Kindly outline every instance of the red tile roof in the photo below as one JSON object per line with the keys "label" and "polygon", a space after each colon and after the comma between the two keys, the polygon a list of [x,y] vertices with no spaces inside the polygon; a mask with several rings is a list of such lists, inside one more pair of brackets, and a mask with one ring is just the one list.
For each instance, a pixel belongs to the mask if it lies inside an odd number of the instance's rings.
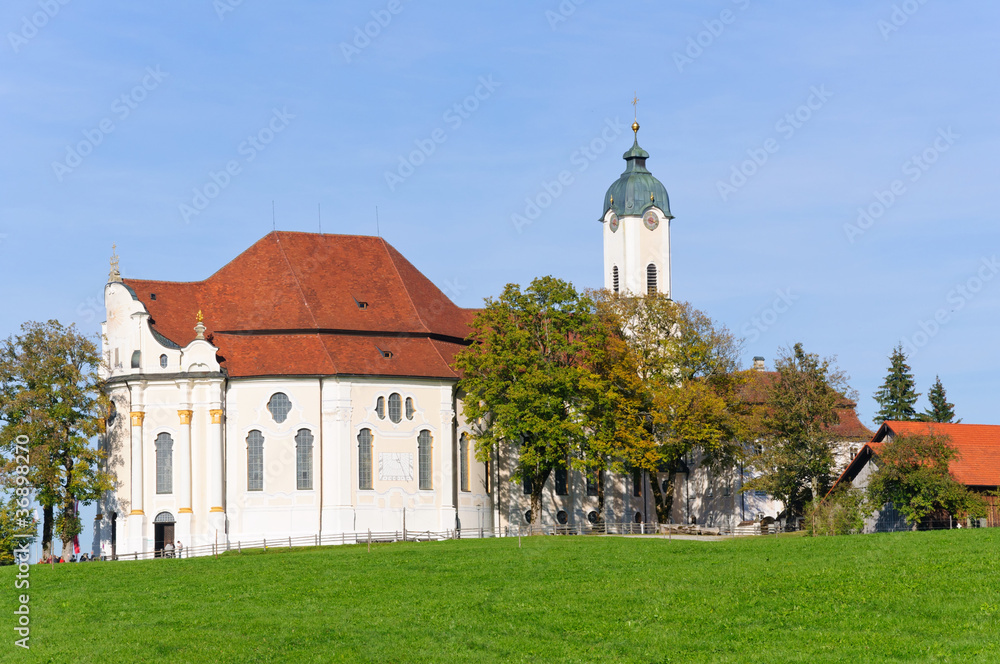
{"label": "red tile roof", "polygon": [[901,435],[921,435],[934,434],[947,436],[952,446],[957,449],[959,456],[950,465],[951,474],[960,482],[968,486],[1000,486],[1000,425],[954,424],[939,423],[886,421],[873,438],[873,443],[878,444],[888,436]]}
{"label": "red tile roof", "polygon": [[[193,340],[197,311],[202,311],[207,332],[230,376],[363,374],[457,378],[449,365],[455,352],[464,345],[475,310],[459,308],[389,244],[375,237],[273,231],[204,281],[188,283],[124,279],[150,313],[154,330],[181,347]],[[379,350],[392,352],[392,358],[383,357]]]}
{"label": "red tile roof", "polygon": [[872,455],[878,455],[884,447],[886,438],[899,435],[921,435],[934,434],[947,436],[952,446],[958,450],[959,456],[951,463],[949,470],[954,478],[967,486],[988,487],[1000,486],[1000,425],[950,424],[940,423],[885,421],[868,444],[862,448],[844,471],[833,487],[843,481],[853,481]]}

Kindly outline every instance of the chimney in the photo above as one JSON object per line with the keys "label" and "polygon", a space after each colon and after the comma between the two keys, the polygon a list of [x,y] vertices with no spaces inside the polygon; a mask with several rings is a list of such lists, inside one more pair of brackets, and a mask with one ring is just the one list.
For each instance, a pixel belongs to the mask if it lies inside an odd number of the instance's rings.
{"label": "chimney", "polygon": [[753,369],[757,371],[766,371],[765,358],[761,356],[755,356],[753,359]]}

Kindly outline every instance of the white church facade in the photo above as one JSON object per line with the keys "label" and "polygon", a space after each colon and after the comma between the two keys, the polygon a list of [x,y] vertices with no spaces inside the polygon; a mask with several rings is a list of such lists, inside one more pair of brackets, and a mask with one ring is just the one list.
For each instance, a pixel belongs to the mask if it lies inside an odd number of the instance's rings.
{"label": "white church facade", "polygon": [[114,409],[105,443],[111,468],[118,480],[117,490],[102,503],[97,528],[103,555],[156,552],[168,541],[179,541],[187,547],[226,542],[402,529],[441,531],[459,526],[492,528],[487,467],[475,460],[457,393],[452,357],[463,346],[473,311],[457,307],[381,238],[273,232],[203,282],[185,283],[124,279],[114,270],[105,291],[107,318],[103,331],[108,386]]}
{"label": "white church facade", "polygon": [[[100,504],[95,527],[95,554],[124,556],[154,552],[173,540],[188,546],[386,531],[509,530],[524,527],[655,522],[651,482],[664,482],[667,476],[632,473],[604,476],[604,507],[599,504],[597,480],[574,471],[554,471],[543,491],[543,515],[531,517],[529,488],[508,481],[516,462],[511,449],[499,452],[488,464],[476,460],[470,425],[463,417],[454,357],[465,345],[476,310],[459,308],[389,244],[377,237],[271,232],[203,282],[170,282],[122,278],[115,263],[105,289],[106,321],[102,328],[106,383],[114,406],[103,443],[118,486]],[[647,153],[637,144],[638,123],[634,145],[623,155],[627,168],[606,192],[602,214],[605,288],[621,294],[663,293],[672,297],[670,225],[673,218],[666,188],[646,168]],[[673,521],[732,529],[740,520],[777,515],[783,507],[766,496],[738,492],[750,471],[736,468],[717,474],[693,456],[686,461],[672,508]],[[837,438],[844,441],[869,439],[850,403],[844,403]]]}

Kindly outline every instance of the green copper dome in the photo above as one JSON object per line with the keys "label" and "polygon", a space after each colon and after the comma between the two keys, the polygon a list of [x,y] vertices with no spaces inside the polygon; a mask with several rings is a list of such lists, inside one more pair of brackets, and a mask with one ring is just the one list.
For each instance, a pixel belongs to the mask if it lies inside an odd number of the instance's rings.
{"label": "green copper dome", "polygon": [[627,163],[626,169],[610,187],[605,196],[602,220],[609,210],[613,210],[618,216],[641,216],[647,209],[655,207],[663,211],[669,220],[673,218],[670,211],[668,194],[664,185],[648,171],[645,164],[649,154],[638,145],[637,138],[638,123],[632,125],[636,135],[634,144],[623,156]]}

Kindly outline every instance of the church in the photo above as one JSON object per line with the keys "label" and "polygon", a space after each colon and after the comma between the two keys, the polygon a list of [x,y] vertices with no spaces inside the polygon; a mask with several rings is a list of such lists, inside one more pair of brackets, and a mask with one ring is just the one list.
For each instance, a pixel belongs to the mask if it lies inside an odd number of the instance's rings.
{"label": "church", "polygon": [[[486,464],[476,459],[469,423],[464,419],[453,358],[465,345],[476,310],[458,307],[382,238],[273,231],[206,279],[198,282],[153,281],[122,277],[115,256],[105,292],[106,321],[102,326],[105,379],[113,406],[103,444],[118,485],[101,503],[95,524],[95,553],[118,556],[154,552],[177,540],[186,546],[386,531],[507,530],[540,524],[649,523],[656,519],[649,482],[664,480],[639,473],[605,477],[604,513],[599,515],[597,484],[577,472],[556,471],[544,489],[542,516],[530,515],[530,489],[508,481],[515,460],[508,452]],[[639,124],[634,122],[635,143],[624,155],[625,170],[606,192],[600,219],[604,251],[604,287],[618,293],[671,293],[670,204],[666,187],[645,167],[649,154],[638,145]],[[692,458],[674,506],[674,520],[731,528],[748,513],[776,515],[781,508],[767,497],[738,494],[745,472],[716,477]],[[841,413],[850,437],[868,435],[850,404]]]}

